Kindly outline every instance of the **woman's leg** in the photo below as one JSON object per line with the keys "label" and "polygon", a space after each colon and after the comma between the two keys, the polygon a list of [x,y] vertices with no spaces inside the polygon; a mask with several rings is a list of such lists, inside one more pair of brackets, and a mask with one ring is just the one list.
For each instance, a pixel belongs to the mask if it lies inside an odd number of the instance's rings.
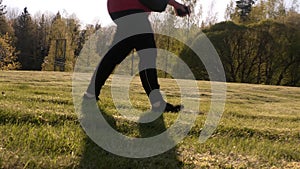
{"label": "woman's leg", "polygon": [[139,67],[140,72],[139,73],[142,84],[144,89],[147,94],[152,105],[158,102],[163,102],[163,99],[161,94],[159,90],[160,87],[158,81],[156,66],[157,51],[156,46],[154,39],[154,35],[151,33],[146,33],[148,34],[143,34],[135,36],[135,46],[140,58]]}
{"label": "woman's leg", "polygon": [[134,41],[134,46],[138,52],[140,59],[139,67],[140,73],[140,78],[143,86],[148,96],[152,106],[152,110],[161,112],[163,111],[167,111],[176,112],[180,111],[183,107],[182,105],[175,105],[175,106],[164,101],[160,91],[160,87],[158,81],[156,66],[157,50],[153,32],[147,15],[144,16],[146,17],[141,16],[141,21],[138,22],[143,25],[144,29],[147,30],[151,30],[148,32],[143,34],[139,34],[135,36]]}
{"label": "woman's leg", "polygon": [[132,50],[133,49],[134,49],[133,45],[134,43],[132,38],[123,39],[130,28],[130,27],[134,27],[136,25],[135,18],[129,19],[128,21],[130,22],[123,22],[122,17],[137,13],[140,13],[144,11],[140,10],[129,10],[127,11],[122,11],[113,13],[109,13],[111,17],[117,25],[117,31],[116,31],[112,45],[112,47],[108,52],[103,58],[96,69],[96,70],[93,75],[89,85],[86,93],[87,93],[93,97],[96,96],[97,101],[100,93],[100,91],[105,82],[109,76],[113,71],[117,64],[121,63]]}
{"label": "woman's leg", "polygon": [[[94,73],[88,88],[87,91],[89,93],[94,94],[97,100],[100,93],[100,91],[105,82],[118,64],[120,64],[133,49],[131,37],[126,39],[121,41],[112,46],[111,48],[102,59],[98,66],[96,71]],[[115,38],[117,37],[118,31],[119,30],[117,30]]]}
{"label": "woman's leg", "polygon": [[164,101],[160,91],[160,87],[158,81],[156,66],[157,49],[155,44],[154,35],[153,33],[149,33],[145,34],[137,35],[135,39],[135,46],[138,52],[140,59],[139,67],[142,84],[148,96],[152,106],[152,110],[154,111],[161,112],[178,112],[184,107],[181,105],[173,105]]}

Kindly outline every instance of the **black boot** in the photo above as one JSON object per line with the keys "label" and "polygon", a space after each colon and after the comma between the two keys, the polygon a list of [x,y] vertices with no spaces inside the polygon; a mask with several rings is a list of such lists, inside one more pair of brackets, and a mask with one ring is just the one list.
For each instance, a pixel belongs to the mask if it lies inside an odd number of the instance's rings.
{"label": "black boot", "polygon": [[[157,112],[169,112],[176,113],[182,110],[185,107],[182,105],[173,105],[169,103],[166,102],[162,104],[161,103],[157,103],[153,105],[152,106],[152,111]],[[159,105],[156,105],[157,104]]]}

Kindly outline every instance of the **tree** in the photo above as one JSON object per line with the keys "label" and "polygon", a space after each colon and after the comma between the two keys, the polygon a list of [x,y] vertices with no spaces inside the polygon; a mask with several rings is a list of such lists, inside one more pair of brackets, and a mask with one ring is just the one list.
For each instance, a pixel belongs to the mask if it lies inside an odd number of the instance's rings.
{"label": "tree", "polygon": [[288,16],[285,20],[285,27],[286,25],[284,36],[285,34],[286,40],[285,42],[283,41],[285,48],[286,58],[282,61],[286,62],[283,64],[283,68],[279,76],[276,85],[281,85],[300,86],[300,67],[299,69],[300,61],[300,29],[299,31],[300,23],[298,22],[300,19],[300,14],[295,13]]}
{"label": "tree", "polygon": [[38,23],[37,28],[37,46],[39,58],[39,65],[41,66],[43,62],[45,57],[48,53],[49,49],[49,36],[50,26],[46,19],[45,15],[43,13],[42,16],[38,19],[35,21]]}
{"label": "tree", "polygon": [[[300,62],[300,38],[299,23],[300,15],[296,15],[290,18],[286,18],[286,24],[272,20],[268,20],[253,24],[244,25],[231,22],[222,22],[214,25],[204,30],[203,31],[214,45],[222,61],[225,70],[227,81],[235,82],[250,83],[273,85],[282,85],[299,86],[300,80],[300,70],[299,66]],[[197,79],[203,79],[208,80],[207,73],[204,67],[192,51],[187,48],[182,51],[181,57],[190,67]],[[201,35],[195,39],[195,44],[201,39]]]}
{"label": "tree", "polygon": [[216,1],[214,0],[213,0],[210,5],[210,8],[209,8],[205,22],[207,25],[207,26],[211,26],[216,23],[217,23],[217,12],[213,12],[217,10],[214,10],[215,5]]}
{"label": "tree", "polygon": [[70,37],[71,43],[71,47],[74,52],[75,57],[78,57],[80,52],[80,47],[78,43],[79,43],[80,33],[80,26],[79,22],[81,22],[75,17],[77,16],[73,15],[66,19],[67,25],[67,31]]}
{"label": "tree", "polygon": [[227,4],[225,12],[224,17],[226,21],[231,21],[229,20],[233,21],[235,16],[233,16],[237,13],[236,12],[234,5],[234,1],[232,0],[231,0],[229,4]]}
{"label": "tree", "polygon": [[74,54],[74,50],[72,47],[72,42],[70,32],[68,32],[68,28],[65,19],[61,17],[60,13],[58,12],[54,19],[52,23],[50,37],[50,47],[49,51],[48,56],[45,57],[44,62],[42,65],[42,70],[47,71],[72,71],[74,66],[75,58]]}
{"label": "tree", "polygon": [[4,0],[0,0],[0,17],[4,15],[5,15],[6,11],[6,5],[2,5],[2,1]]}
{"label": "tree", "polygon": [[250,44],[245,37],[245,35],[250,33],[245,26],[241,25],[234,24],[233,22],[222,22],[212,26],[211,28],[204,30],[207,36],[211,41],[214,45],[220,56],[223,63],[226,74],[227,80],[237,82],[243,82],[247,81],[249,75],[247,74],[248,70],[253,68],[246,63],[251,59],[250,54],[250,49],[246,46]]}
{"label": "tree", "polygon": [[[78,39],[77,44],[75,51],[75,56],[78,57],[82,51],[81,51],[86,42],[91,43],[91,41],[88,41],[90,38],[91,37],[93,36],[94,40],[96,35],[94,35],[97,31],[97,35],[101,32],[102,29],[100,24],[95,24],[97,25],[86,25],[85,29],[84,29],[80,31]],[[100,41],[105,42],[106,42],[106,38],[105,40],[102,36],[100,40]],[[106,34],[109,35],[113,34],[110,32]],[[95,52],[97,52],[97,48],[96,47]],[[95,45],[98,46],[100,49],[100,45]],[[94,43],[96,43],[97,42],[92,42]],[[101,52],[103,52],[102,50]],[[100,51],[99,52],[100,54]]]}
{"label": "tree", "polygon": [[13,43],[11,36],[10,38],[8,34],[6,34],[0,36],[0,69],[3,70],[14,70],[19,69],[21,65],[20,64],[17,60],[17,53],[15,47],[12,46],[12,42]]}
{"label": "tree", "polygon": [[32,19],[26,7],[25,6],[24,10],[20,16],[15,20],[14,25],[15,34],[17,39],[16,43],[16,47],[19,52],[20,50],[20,52],[18,56],[19,60],[22,65],[22,69],[25,70],[41,70],[39,51],[40,49],[37,48],[38,44],[37,39],[37,25]]}
{"label": "tree", "polygon": [[46,56],[47,56],[49,51],[50,45],[50,36],[51,26],[53,19],[55,16],[55,15],[47,13],[36,13],[34,17],[34,22],[35,22],[37,27],[36,30],[36,37],[37,45],[36,47],[39,60],[40,69],[42,69],[42,65]]}
{"label": "tree", "polygon": [[241,20],[246,20],[248,16],[252,9],[252,5],[255,3],[254,0],[240,0],[236,1],[236,3],[238,5],[236,5],[239,10],[239,15],[240,13]]}
{"label": "tree", "polygon": [[6,9],[6,5],[2,5],[2,0],[0,0],[0,35],[6,35],[4,34],[9,33],[11,36],[13,33],[13,31],[11,27],[7,22],[7,20],[5,16],[7,12]]}
{"label": "tree", "polygon": [[5,13],[6,18],[8,21],[12,21],[18,17],[20,13],[21,13],[19,8],[8,8],[7,11],[6,15]]}
{"label": "tree", "polygon": [[299,0],[293,0],[290,8],[289,12],[296,13],[298,13],[296,12],[300,10],[299,9],[300,5]]}

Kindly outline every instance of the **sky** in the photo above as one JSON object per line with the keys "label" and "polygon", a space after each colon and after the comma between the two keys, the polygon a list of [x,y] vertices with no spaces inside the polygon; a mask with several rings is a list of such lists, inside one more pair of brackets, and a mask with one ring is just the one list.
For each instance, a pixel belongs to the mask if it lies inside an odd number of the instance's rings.
{"label": "sky", "polygon": [[[7,6],[8,9],[13,8],[17,8],[21,13],[26,6],[29,13],[33,15],[38,12],[44,13],[45,12],[49,12],[55,14],[59,11],[64,15],[70,15],[75,14],[80,21],[82,25],[100,23],[103,25],[108,25],[112,22],[107,12],[107,0],[86,0],[82,1],[66,0],[3,0],[2,4]],[[216,0],[215,2],[214,11],[217,11],[219,20],[223,20],[224,14],[225,9],[230,0]],[[205,10],[209,8],[212,1],[202,0],[204,1],[200,1],[203,6],[203,9]],[[206,10],[203,14],[207,13]]]}
{"label": "sky", "polygon": [[66,0],[3,0],[2,4],[7,6],[8,10],[10,8],[17,8],[21,11],[23,11],[24,7],[27,7],[29,13],[33,15],[38,12],[44,13],[45,12],[49,12],[55,14],[59,11],[64,15],[68,15],[75,14],[79,20],[83,22],[83,24],[93,24],[97,22],[103,23],[108,24],[106,23],[112,22],[111,21],[108,14],[107,13],[106,4],[106,0],[86,0],[82,1]]}
{"label": "sky", "polygon": [[[61,14],[68,16],[74,14],[76,15],[83,25],[99,23],[103,25],[108,25],[112,22],[107,12],[107,0],[86,0],[82,1],[66,0],[3,0],[2,4],[7,6],[8,9],[13,8],[17,8],[21,11],[23,11],[24,7],[28,7],[27,8],[30,14],[34,14],[38,12],[45,13],[43,12],[48,12],[56,14],[59,10]],[[230,0],[202,0],[198,1],[202,4],[204,10],[203,15],[207,14],[207,10],[210,9],[211,3],[215,1],[214,9],[212,10],[218,14],[218,21],[222,21],[224,18],[224,14],[227,4],[229,4]],[[288,0],[286,1],[292,1]]]}

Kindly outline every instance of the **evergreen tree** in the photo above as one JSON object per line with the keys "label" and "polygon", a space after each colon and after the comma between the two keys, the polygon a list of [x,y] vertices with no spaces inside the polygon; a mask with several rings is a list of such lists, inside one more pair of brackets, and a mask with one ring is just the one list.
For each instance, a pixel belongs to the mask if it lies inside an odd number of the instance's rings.
{"label": "evergreen tree", "polygon": [[80,52],[78,44],[80,36],[80,27],[79,20],[74,17],[76,16],[71,17],[73,18],[68,18],[66,19],[67,25],[67,31],[69,35],[71,42],[71,47],[73,51],[74,49],[74,53],[75,57],[78,57]]}
{"label": "evergreen tree", "polygon": [[45,57],[44,62],[42,65],[42,70],[47,71],[72,71],[74,66],[75,58],[74,54],[74,50],[72,47],[72,42],[70,32],[68,32],[68,28],[65,19],[62,18],[59,12],[58,12],[54,19],[52,23],[50,34],[50,47],[49,51],[48,56]]}
{"label": "evergreen tree", "polygon": [[7,22],[7,18],[6,20],[5,14],[7,13],[6,9],[6,5],[2,5],[2,0],[0,0],[0,35],[6,35],[4,34],[9,33],[12,37],[12,33],[13,31],[9,24]]}
{"label": "evergreen tree", "polygon": [[50,27],[47,22],[44,13],[40,18],[38,22],[37,34],[37,38],[38,46],[37,46],[39,58],[39,65],[41,66],[43,62],[45,57],[48,53],[49,47],[49,33]]}
{"label": "evergreen tree", "polygon": [[16,47],[18,51],[20,51],[19,55],[18,56],[19,60],[22,65],[22,69],[25,70],[39,70],[41,69],[40,60],[38,55],[37,42],[37,32],[36,34],[37,25],[32,19],[29,13],[25,7],[24,10],[21,15],[17,18],[14,24],[14,28],[16,37],[17,38]]}
{"label": "evergreen tree", "polygon": [[15,47],[12,46],[12,39],[8,34],[4,34],[6,35],[0,36],[0,70],[14,70],[19,69],[21,65],[19,64],[21,63],[17,62],[16,50]]}

